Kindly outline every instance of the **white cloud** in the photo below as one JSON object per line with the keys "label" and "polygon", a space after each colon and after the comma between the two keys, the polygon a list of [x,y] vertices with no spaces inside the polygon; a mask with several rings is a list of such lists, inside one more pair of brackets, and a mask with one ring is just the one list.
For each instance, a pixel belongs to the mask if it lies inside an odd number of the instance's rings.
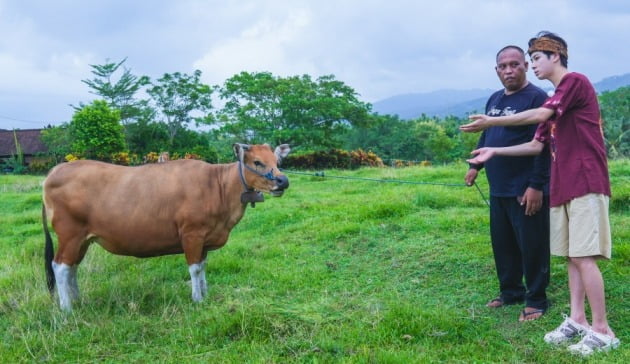
{"label": "white cloud", "polygon": [[308,73],[316,70],[313,64],[306,59],[295,58],[286,50],[295,47],[299,47],[301,35],[310,24],[310,18],[307,10],[299,9],[288,14],[286,18],[279,21],[266,17],[261,19],[251,26],[246,28],[236,37],[221,42],[206,52],[200,59],[193,62],[194,68],[202,70],[206,83],[219,84],[234,75],[242,71],[252,72],[267,71],[284,76]]}
{"label": "white cloud", "polygon": [[[125,65],[135,74],[158,78],[164,73],[202,70],[204,82],[215,85],[242,71],[268,71],[280,76],[309,74],[313,77],[331,74],[356,90],[364,101],[372,102],[401,93],[424,92],[440,89],[499,88],[500,84],[493,70],[494,57],[497,50],[510,43],[525,47],[527,40],[541,30],[551,30],[566,38],[569,44],[569,69],[584,73],[595,83],[605,77],[629,72],[630,48],[625,46],[630,29],[630,4],[626,1],[533,0],[525,3],[505,0],[474,2],[463,0],[443,0],[436,2],[404,0],[322,0],[317,2],[304,0],[226,0],[136,1],[114,0],[105,2],[60,0],[50,2],[27,0],[0,0],[0,115],[24,118],[69,119],[72,111],[66,104],[90,101],[94,97],[80,80],[91,77],[89,64],[103,64],[106,60],[119,61],[127,57]],[[0,117],[0,128],[6,125]]]}

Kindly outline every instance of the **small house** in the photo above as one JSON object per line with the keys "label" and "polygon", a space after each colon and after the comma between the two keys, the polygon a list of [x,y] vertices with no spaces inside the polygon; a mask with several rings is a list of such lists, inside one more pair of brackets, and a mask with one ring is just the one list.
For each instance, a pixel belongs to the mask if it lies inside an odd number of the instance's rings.
{"label": "small house", "polygon": [[[2,164],[11,158],[17,158],[19,155],[19,149],[21,150],[25,165],[29,165],[33,159],[42,154],[47,152],[47,148],[41,139],[41,133],[42,129],[8,130],[0,129],[0,164]],[[15,144],[16,138],[19,145],[19,148]]]}

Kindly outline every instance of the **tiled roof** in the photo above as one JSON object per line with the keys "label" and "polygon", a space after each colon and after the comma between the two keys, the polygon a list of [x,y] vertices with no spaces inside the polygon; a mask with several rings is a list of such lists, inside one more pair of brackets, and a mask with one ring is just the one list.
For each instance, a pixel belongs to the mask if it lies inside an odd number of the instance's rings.
{"label": "tiled roof", "polygon": [[[46,152],[47,148],[41,140],[41,129],[27,129],[25,130],[15,130],[18,142],[22,149],[23,155],[34,155],[38,153]],[[14,130],[0,130],[0,157],[8,157],[17,153],[15,143]]]}

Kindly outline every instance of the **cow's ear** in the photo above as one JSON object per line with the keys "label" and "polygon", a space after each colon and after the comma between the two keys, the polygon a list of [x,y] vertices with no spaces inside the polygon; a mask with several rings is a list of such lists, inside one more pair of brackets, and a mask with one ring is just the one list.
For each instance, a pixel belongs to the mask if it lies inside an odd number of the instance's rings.
{"label": "cow's ear", "polygon": [[243,153],[250,149],[250,146],[247,144],[236,143],[234,144],[233,145],[233,150],[236,157],[236,158],[240,160],[241,153]]}
{"label": "cow's ear", "polygon": [[274,152],[274,155],[275,153],[277,159],[277,163],[280,164],[283,158],[284,158],[289,154],[290,150],[291,150],[289,145],[287,144],[283,144],[278,146],[277,146]]}

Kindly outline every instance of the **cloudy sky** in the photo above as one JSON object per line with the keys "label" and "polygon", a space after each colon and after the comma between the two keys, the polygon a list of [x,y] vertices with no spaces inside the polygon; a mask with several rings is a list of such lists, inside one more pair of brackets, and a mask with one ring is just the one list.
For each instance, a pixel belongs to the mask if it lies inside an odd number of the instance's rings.
{"label": "cloudy sky", "polygon": [[[314,77],[331,74],[356,90],[362,101],[373,102],[399,94],[427,92],[443,89],[500,88],[493,68],[496,51],[508,43],[526,47],[527,40],[541,30],[550,30],[564,37],[569,43],[569,69],[586,74],[594,83],[606,77],[630,73],[630,2],[626,0],[476,0],[408,0],[267,0],[75,0],[0,0],[0,128],[35,128],[70,120],[73,112],[71,106],[92,101],[95,97],[81,80],[92,78],[90,66],[127,59],[125,65],[132,73],[157,79],[165,73],[202,71],[203,81],[210,85],[221,85],[226,79],[239,72],[269,71],[278,77],[307,74]],[[550,85],[534,80],[539,85]]]}

